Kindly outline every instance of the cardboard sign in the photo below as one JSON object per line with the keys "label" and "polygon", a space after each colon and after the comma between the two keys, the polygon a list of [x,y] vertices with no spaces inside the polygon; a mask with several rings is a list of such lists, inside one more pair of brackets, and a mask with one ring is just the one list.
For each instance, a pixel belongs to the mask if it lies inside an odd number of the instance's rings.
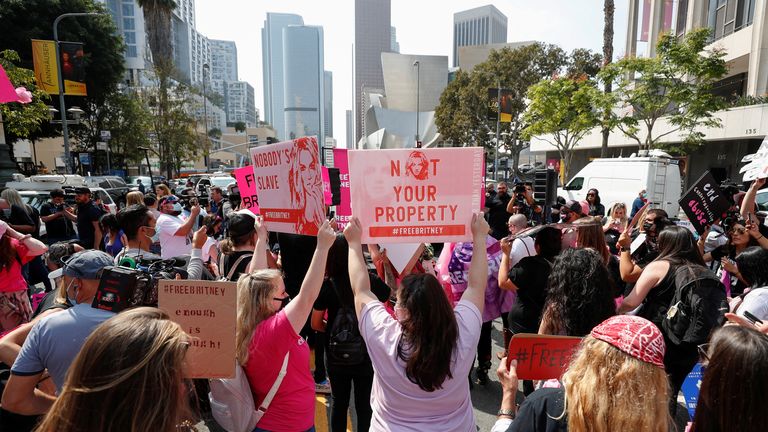
{"label": "cardboard sign", "polygon": [[322,171],[317,140],[315,137],[304,137],[289,141],[250,149],[258,194],[260,210],[269,231],[317,236],[318,229],[325,219],[325,201],[323,189]]}
{"label": "cardboard sign", "polygon": [[419,243],[409,244],[403,243],[401,244],[381,244],[378,246],[382,249],[386,249],[387,257],[394,267],[398,274],[402,274],[404,269],[415,264],[416,260],[420,257],[423,251],[423,244]]}
{"label": "cardboard sign", "polygon": [[340,204],[336,206],[335,212],[337,224],[341,230],[347,225],[352,214],[352,209],[350,201],[350,191],[349,170],[347,149],[333,149],[334,168],[339,169],[341,200]]}
{"label": "cardboard sign", "polygon": [[520,379],[536,380],[559,379],[565,371],[575,350],[581,341],[579,337],[558,336],[531,334],[515,334],[510,342],[507,361],[517,360],[517,374]]}
{"label": "cardboard sign", "polygon": [[692,420],[694,417],[703,376],[703,372],[701,363],[697,363],[684,381],[681,388],[683,393],[687,409]]}
{"label": "cardboard sign", "polygon": [[704,175],[701,176],[679,201],[680,206],[687,216],[697,233],[701,234],[705,231],[706,227],[721,217],[728,209],[730,204],[721,191],[716,180],[708,170]]}
{"label": "cardboard sign", "polygon": [[188,369],[187,378],[233,378],[235,374],[235,347],[237,295],[235,282],[202,281],[194,280],[160,280],[158,288],[159,293],[159,307],[165,311],[174,322],[178,323],[191,338],[191,345],[187,355]]}
{"label": "cardboard sign", "polygon": [[348,151],[352,212],[360,220],[363,229],[362,243],[458,242],[471,240],[471,216],[480,207],[482,191],[476,186],[482,181],[484,153],[481,147],[466,148],[403,149],[387,150],[352,150]]}
{"label": "cardboard sign", "polygon": [[745,182],[752,181],[756,179],[768,177],[768,136],[762,142],[756,153],[747,155],[740,161],[746,163],[746,165],[740,169],[739,173],[743,173],[743,181]]}
{"label": "cardboard sign", "polygon": [[234,170],[234,173],[241,196],[241,208],[248,209],[255,215],[261,213],[258,204],[258,191],[256,185],[254,172],[252,166],[247,166]]}

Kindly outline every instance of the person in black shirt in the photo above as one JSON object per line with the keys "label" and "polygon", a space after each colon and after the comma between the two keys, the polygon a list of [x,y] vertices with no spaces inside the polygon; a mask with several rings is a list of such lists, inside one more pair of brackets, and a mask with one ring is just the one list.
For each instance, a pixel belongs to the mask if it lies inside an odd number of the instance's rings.
{"label": "person in black shirt", "polygon": [[65,195],[63,190],[56,189],[50,192],[51,201],[42,205],[40,212],[41,219],[45,223],[47,235],[47,241],[49,245],[61,241],[67,241],[76,238],[76,234],[72,222],[77,220],[77,216],[72,213],[69,207],[64,201]]}
{"label": "person in black shirt", "polygon": [[486,194],[487,197],[485,205],[487,209],[488,218],[488,222],[491,228],[491,236],[499,240],[509,235],[507,222],[511,214],[507,212],[507,206],[512,197],[508,193],[508,188],[505,182],[499,182],[497,185],[497,190],[496,194]]}
{"label": "person in black shirt", "polygon": [[78,205],[77,210],[77,224],[79,244],[85,248],[99,250],[102,239],[102,233],[99,224],[99,219],[105,213],[97,207],[91,199],[91,192],[89,188],[85,187],[79,187],[75,189],[75,199]]}

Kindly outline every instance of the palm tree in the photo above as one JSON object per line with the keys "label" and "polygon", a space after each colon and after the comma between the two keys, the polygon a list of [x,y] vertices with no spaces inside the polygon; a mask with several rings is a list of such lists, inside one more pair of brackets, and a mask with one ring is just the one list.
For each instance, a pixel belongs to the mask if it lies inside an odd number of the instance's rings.
{"label": "palm tree", "polygon": [[171,31],[171,19],[172,11],[177,7],[176,0],[137,0],[138,5],[142,8],[145,20],[145,24],[149,39],[150,48],[155,66],[167,67],[172,60]]}
{"label": "palm tree", "polygon": [[[612,62],[613,52],[613,41],[614,33],[613,26],[615,5],[614,7],[614,0],[604,0],[604,29],[603,36],[604,40],[603,45],[603,58],[604,66],[609,64]],[[608,140],[610,132],[609,128],[607,126],[603,126],[602,131],[602,136],[601,157],[607,157],[608,151]],[[610,80],[606,80],[604,84],[604,92],[607,94],[612,92],[612,84]],[[607,112],[606,117],[609,115]]]}

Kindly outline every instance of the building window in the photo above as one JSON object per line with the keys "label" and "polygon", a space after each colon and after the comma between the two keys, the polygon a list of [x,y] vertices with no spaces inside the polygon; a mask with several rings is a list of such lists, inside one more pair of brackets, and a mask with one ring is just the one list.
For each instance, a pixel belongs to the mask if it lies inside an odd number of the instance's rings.
{"label": "building window", "polygon": [[136,36],[135,32],[129,31],[125,31],[127,32],[124,32],[125,43],[128,44],[136,44]]}
{"label": "building window", "polygon": [[718,40],[752,24],[754,12],[754,4],[755,0],[710,0],[708,4],[708,26],[713,32],[712,36],[714,40]]}
{"label": "building window", "polygon": [[678,6],[676,24],[675,28],[677,37],[680,37],[684,35],[686,31],[687,15],[688,4],[688,0],[680,0]]}
{"label": "building window", "polygon": [[126,57],[132,58],[136,58],[138,56],[137,53],[137,49],[136,45],[127,45],[126,50]]}
{"label": "building window", "polygon": [[135,22],[134,18],[123,18],[123,26],[124,30],[135,30]]}
{"label": "building window", "polygon": [[123,3],[122,6],[122,15],[124,16],[128,16],[133,17],[134,15],[134,5],[130,3]]}

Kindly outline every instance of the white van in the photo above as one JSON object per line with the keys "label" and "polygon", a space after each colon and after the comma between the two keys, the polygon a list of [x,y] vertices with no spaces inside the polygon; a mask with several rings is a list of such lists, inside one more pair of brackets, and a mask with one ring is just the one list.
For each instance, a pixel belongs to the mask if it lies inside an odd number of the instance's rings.
{"label": "white van", "polygon": [[612,205],[617,202],[625,202],[629,215],[633,202],[641,190],[647,190],[647,198],[651,203],[651,208],[663,208],[671,218],[677,216],[679,209],[678,201],[681,196],[681,178],[677,160],[662,152],[654,151],[647,157],[640,157],[633,155],[627,158],[600,158],[592,161],[575,175],[570,182],[562,188],[558,188],[558,195],[568,200],[584,201],[589,189],[597,189],[607,213]]}

